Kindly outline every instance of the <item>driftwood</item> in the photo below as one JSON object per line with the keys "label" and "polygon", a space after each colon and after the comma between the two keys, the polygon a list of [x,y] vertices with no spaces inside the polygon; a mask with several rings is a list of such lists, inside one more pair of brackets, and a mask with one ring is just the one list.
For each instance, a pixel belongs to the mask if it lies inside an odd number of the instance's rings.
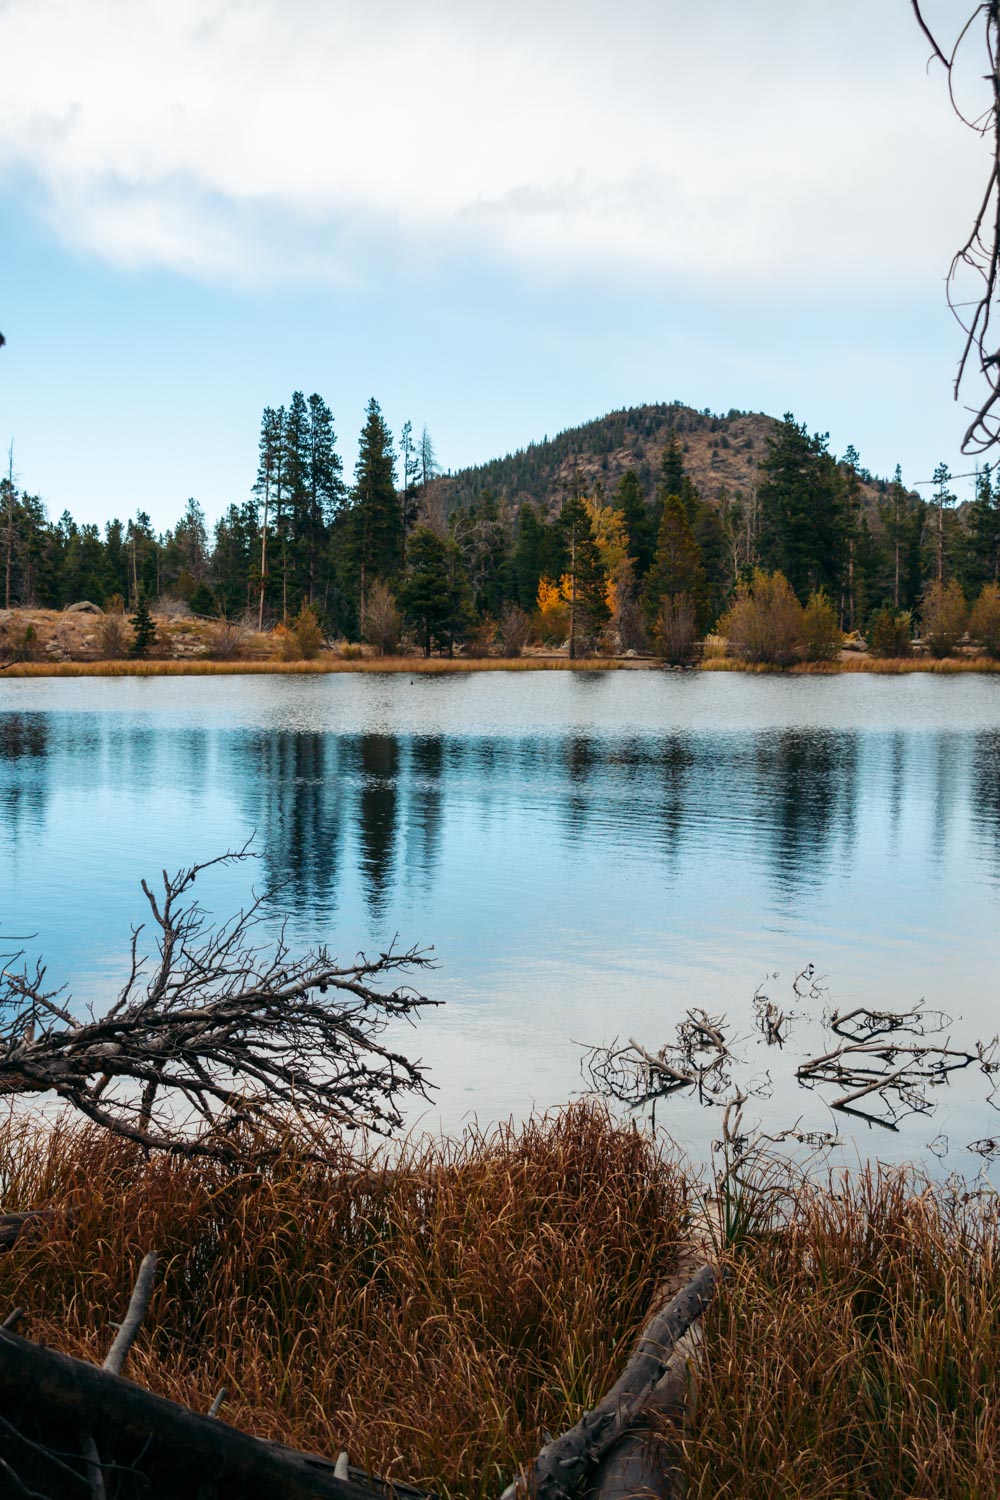
{"label": "driftwood", "polygon": [[627,1500],[633,1496],[656,1497],[660,1500],[673,1500],[678,1493],[676,1478],[662,1442],[654,1437],[664,1429],[679,1427],[688,1415],[692,1393],[691,1358],[695,1352],[692,1326],[679,1342],[664,1371],[642,1406],[642,1425],[624,1433],[608,1450],[593,1470],[586,1493],[586,1500]]}
{"label": "driftwood", "polygon": [[29,1210],[0,1215],[0,1251],[11,1249],[18,1240],[28,1241],[37,1239],[42,1233],[46,1225],[49,1225],[60,1216],[58,1210]]}
{"label": "driftwood", "polygon": [[[570,1431],[548,1443],[524,1474],[518,1476],[504,1492],[503,1500],[514,1500],[525,1494],[544,1500],[572,1500],[623,1438],[640,1423],[650,1398],[667,1371],[680,1339],[701,1315],[716,1290],[719,1273],[715,1267],[707,1264],[648,1324],[621,1377],[593,1411],[587,1413]],[[680,1393],[674,1377],[673,1396]]]}
{"label": "driftwood", "polygon": [[325,1500],[385,1500],[377,1492],[351,1479],[336,1478],[335,1463],[253,1438],[214,1417],[197,1413],[102,1369],[48,1349],[0,1329],[0,1459],[28,1490],[50,1497],[87,1493],[82,1450],[76,1464],[66,1455],[73,1446],[69,1433],[89,1431],[107,1472],[114,1473],[119,1487],[128,1470],[135,1476],[135,1493],[150,1493],[147,1475],[156,1476],[153,1491],[158,1496],[214,1494],[220,1500]]}
{"label": "driftwood", "polygon": [[227,1388],[220,1389],[205,1416],[146,1390],[120,1374],[148,1310],[158,1259],[152,1251],[142,1260],[126,1313],[102,1368],[35,1344],[13,1332],[25,1313],[18,1307],[0,1326],[0,1493],[38,1500],[60,1500],[63,1496],[94,1500],[130,1500],[155,1494],[159,1500],[435,1500],[424,1491],[369,1478],[362,1471],[350,1470],[346,1452],[334,1461],[254,1438],[218,1419]]}

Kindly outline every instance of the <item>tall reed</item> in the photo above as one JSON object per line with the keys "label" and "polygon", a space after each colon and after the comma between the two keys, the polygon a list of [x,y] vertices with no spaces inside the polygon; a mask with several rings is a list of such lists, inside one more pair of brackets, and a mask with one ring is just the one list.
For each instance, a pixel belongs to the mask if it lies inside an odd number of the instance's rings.
{"label": "tall reed", "polygon": [[703,1363],[694,1424],[682,1445],[689,1500],[802,1500],[903,1500],[986,1500],[1000,1493],[1000,1224],[996,1203],[934,1187],[914,1172],[874,1169],[823,1183],[790,1180],[778,1198],[773,1176],[750,1215],[758,1220],[728,1257],[730,1275],[706,1321]]}

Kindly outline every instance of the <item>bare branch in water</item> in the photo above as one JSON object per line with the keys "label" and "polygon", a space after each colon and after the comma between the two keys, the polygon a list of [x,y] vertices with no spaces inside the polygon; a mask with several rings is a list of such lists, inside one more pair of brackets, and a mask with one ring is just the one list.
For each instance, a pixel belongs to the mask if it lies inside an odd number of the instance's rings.
{"label": "bare branch in water", "polygon": [[141,927],[133,931],[128,978],[106,1014],[80,1022],[62,991],[47,988],[42,964],[30,969],[15,954],[0,971],[0,1095],[54,1093],[103,1127],[152,1149],[238,1160],[243,1137],[278,1126],[292,1114],[314,1129],[360,1127],[387,1134],[402,1123],[399,1103],[406,1094],[426,1094],[424,1069],[380,1040],[392,1021],[412,1018],[432,1002],[399,977],[432,966],[429,952],[413,947],[340,962],[323,946],[299,956],[292,954],[284,924],[270,941],[257,941],[272,907],[264,895],[224,924],[214,926],[189,894],[199,874],[213,866],[253,857],[244,849],[163,877],[161,892],[142,882],[157,937],[152,963],[140,950]]}

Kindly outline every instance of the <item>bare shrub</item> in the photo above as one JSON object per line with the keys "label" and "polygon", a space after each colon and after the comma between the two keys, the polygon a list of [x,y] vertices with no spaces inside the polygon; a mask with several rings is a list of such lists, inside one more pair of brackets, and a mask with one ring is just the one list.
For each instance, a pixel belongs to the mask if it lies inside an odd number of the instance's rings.
{"label": "bare shrub", "polygon": [[155,602],[154,608],[156,615],[168,620],[191,618],[193,612],[185,599],[171,595],[161,595]]}
{"label": "bare shrub", "polygon": [[289,626],[281,625],[275,632],[278,636],[282,658],[287,661],[311,660],[316,658],[323,646],[324,636],[315,611],[307,604],[303,604],[298,613]]}
{"label": "bare shrub", "polygon": [[236,622],[223,619],[212,624],[208,634],[208,653],[211,658],[222,661],[231,661],[243,659],[246,647],[246,630],[242,625]]}
{"label": "bare shrub", "polygon": [[374,646],[378,655],[394,654],[398,648],[402,630],[402,622],[392,590],[384,580],[378,578],[368,591],[365,607],[365,639]]}
{"label": "bare shrub", "polygon": [[696,612],[693,603],[688,594],[682,593],[664,597],[654,626],[654,640],[657,653],[666,663],[673,665],[688,665],[694,659],[698,637]]}
{"label": "bare shrub", "polygon": [[99,623],[97,634],[100,658],[104,660],[121,660],[127,655],[131,640],[131,633],[124,615],[125,604],[121,595],[116,594],[107,599],[106,612]]}
{"label": "bare shrub", "polygon": [[1000,658],[1000,587],[995,582],[984,586],[972,610],[969,626],[971,636],[978,641],[987,655],[994,659]]}
{"label": "bare shrub", "polygon": [[837,659],[843,646],[844,636],[839,624],[836,612],[825,590],[818,590],[811,595],[803,611],[802,626],[803,654],[807,661],[828,661]]}
{"label": "bare shrub", "polygon": [[788,666],[798,658],[803,638],[803,610],[786,578],[778,571],[771,573],[756,568],[752,579],[738,586],[735,600],[720,622],[720,632],[727,637],[729,655],[753,664]]}
{"label": "bare shrub", "polygon": [[890,604],[885,604],[873,615],[868,628],[867,641],[869,654],[878,658],[890,659],[905,658],[912,655],[912,614],[908,611],[896,611]]}
{"label": "bare shrub", "polygon": [[937,581],[931,583],[924,596],[921,619],[922,636],[932,656],[942,658],[952,655],[965,632],[968,618],[966,602],[960,586],[954,579],[945,585]]}
{"label": "bare shrub", "polygon": [[620,600],[617,604],[612,623],[616,627],[620,648],[624,651],[633,650],[639,652],[645,651],[648,643],[641,607],[635,594],[631,593]]}
{"label": "bare shrub", "polygon": [[37,662],[44,659],[43,645],[33,624],[29,623],[23,627],[17,624],[12,616],[8,615],[7,619],[0,624],[0,658],[9,662]]}
{"label": "bare shrub", "polygon": [[476,619],[467,634],[464,643],[466,656],[479,659],[489,658],[497,637],[497,623],[488,614]]}
{"label": "bare shrub", "polygon": [[518,659],[531,636],[531,621],[526,612],[514,603],[508,602],[501,612],[498,626],[503,654],[506,659]]}

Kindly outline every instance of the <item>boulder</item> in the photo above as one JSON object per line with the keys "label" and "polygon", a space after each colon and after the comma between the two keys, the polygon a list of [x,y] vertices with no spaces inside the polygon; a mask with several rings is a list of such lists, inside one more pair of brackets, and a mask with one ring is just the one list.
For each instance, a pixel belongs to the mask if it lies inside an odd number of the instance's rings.
{"label": "boulder", "polygon": [[89,600],[82,600],[65,607],[64,613],[69,614],[79,614],[100,615],[104,615],[104,610]]}

